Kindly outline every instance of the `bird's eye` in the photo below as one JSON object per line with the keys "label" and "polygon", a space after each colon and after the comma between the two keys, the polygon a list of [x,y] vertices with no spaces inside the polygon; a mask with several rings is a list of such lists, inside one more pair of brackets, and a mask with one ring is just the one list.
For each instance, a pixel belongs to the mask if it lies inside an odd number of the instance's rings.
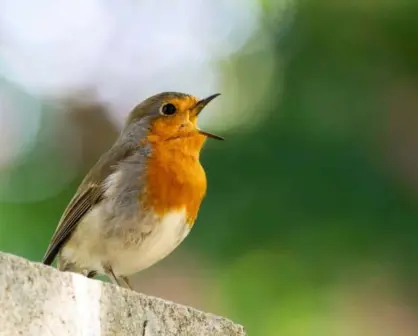
{"label": "bird's eye", "polygon": [[173,104],[169,103],[164,105],[163,105],[161,109],[161,113],[165,115],[172,115],[176,112],[176,108]]}

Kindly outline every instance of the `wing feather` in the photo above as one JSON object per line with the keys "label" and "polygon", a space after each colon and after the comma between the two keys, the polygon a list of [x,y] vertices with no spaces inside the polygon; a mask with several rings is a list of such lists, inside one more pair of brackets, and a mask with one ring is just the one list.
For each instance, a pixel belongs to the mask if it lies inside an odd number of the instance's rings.
{"label": "wing feather", "polygon": [[64,213],[48,247],[42,262],[47,265],[51,265],[62,245],[69,237],[75,229],[77,225],[84,215],[96,204],[102,199],[102,192],[100,191],[98,186],[90,186],[71,200],[69,205]]}
{"label": "wing feather", "polygon": [[42,261],[45,265],[51,265],[62,246],[70,237],[76,228],[81,219],[97,204],[103,199],[104,193],[103,182],[112,172],[121,161],[133,154],[136,148],[128,147],[111,150],[103,155],[92,170],[91,170],[82,183],[73,199],[70,202],[63,214]]}

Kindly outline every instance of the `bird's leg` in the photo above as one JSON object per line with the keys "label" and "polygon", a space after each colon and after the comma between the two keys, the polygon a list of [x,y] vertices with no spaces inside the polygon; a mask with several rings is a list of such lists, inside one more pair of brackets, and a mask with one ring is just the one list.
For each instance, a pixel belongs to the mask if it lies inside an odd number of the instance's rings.
{"label": "bird's leg", "polygon": [[125,283],[125,287],[131,290],[133,290],[132,285],[131,285],[129,280],[128,277],[124,276],[121,276],[120,279]]}
{"label": "bird's leg", "polygon": [[114,273],[111,267],[109,266],[105,266],[107,267],[103,267],[105,273],[113,283],[117,285],[122,287]]}
{"label": "bird's leg", "polygon": [[87,275],[85,276],[88,278],[93,278],[97,275],[97,271],[88,271]]}
{"label": "bird's leg", "polygon": [[132,290],[127,278],[122,276],[123,277],[117,277],[114,273],[112,269],[109,265],[107,265],[103,267],[103,268],[106,274],[111,280],[113,283],[123,288],[126,288]]}

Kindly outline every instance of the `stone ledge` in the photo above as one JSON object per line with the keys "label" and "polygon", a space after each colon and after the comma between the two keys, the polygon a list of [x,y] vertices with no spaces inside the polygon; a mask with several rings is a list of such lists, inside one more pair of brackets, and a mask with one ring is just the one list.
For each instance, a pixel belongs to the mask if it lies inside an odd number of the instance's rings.
{"label": "stone ledge", "polygon": [[165,335],[207,336],[226,335],[246,335],[243,327],[234,323],[227,319],[171,302],[137,293],[100,281],[88,279],[80,275],[66,272],[60,272],[53,268],[12,255],[0,252],[0,335],[5,336],[27,335],[58,336],[90,336],[137,335],[142,336]]}

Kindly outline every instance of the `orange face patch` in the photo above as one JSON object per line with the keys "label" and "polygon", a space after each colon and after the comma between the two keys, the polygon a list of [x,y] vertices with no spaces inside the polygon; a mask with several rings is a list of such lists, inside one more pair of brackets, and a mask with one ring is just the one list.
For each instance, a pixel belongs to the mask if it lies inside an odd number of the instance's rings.
{"label": "orange face patch", "polygon": [[196,97],[192,96],[186,96],[183,98],[174,98],[164,103],[171,103],[175,106],[176,106],[179,112],[185,112],[190,110],[196,105],[199,100]]}
{"label": "orange face patch", "polygon": [[175,114],[167,116],[166,115],[162,115],[152,122],[150,132],[148,137],[151,142],[162,141],[172,138],[185,137],[193,135],[193,133],[197,133],[197,124],[196,112],[193,110],[199,100],[192,96],[187,96],[183,98],[173,98],[163,102],[161,106],[168,104],[173,104],[176,108]]}

